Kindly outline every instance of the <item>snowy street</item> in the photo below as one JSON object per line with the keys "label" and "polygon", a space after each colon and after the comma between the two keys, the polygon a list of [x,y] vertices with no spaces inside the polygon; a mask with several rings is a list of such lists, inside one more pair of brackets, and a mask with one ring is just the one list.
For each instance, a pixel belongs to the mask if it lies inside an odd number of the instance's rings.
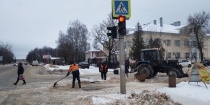
{"label": "snowy street", "polygon": [[[120,79],[119,75],[113,74],[113,69],[109,69],[107,76],[107,80],[101,80],[100,75],[97,67],[90,66],[90,69],[80,69],[81,79],[81,83],[82,87],[83,88],[79,89],[76,80],[76,87],[72,90],[71,85],[72,75],[62,80],[53,88],[54,81],[55,82],[66,75],[66,70],[68,70],[68,66],[51,66],[47,65],[44,67],[39,66],[37,67],[30,66],[25,74],[27,83],[26,85],[22,85],[22,81],[16,86],[12,85],[7,88],[14,87],[11,89],[5,89],[5,87],[0,87],[0,104],[3,105],[100,105],[125,105],[156,105],[154,104],[163,105],[181,105],[179,104],[188,105],[209,105],[210,101],[210,84],[207,84],[208,90],[202,82],[197,83],[192,81],[189,85],[188,82],[188,78],[182,78],[176,79],[176,88],[168,88],[168,78],[166,74],[162,74],[160,73],[155,77],[151,79],[148,79],[144,82],[140,82],[134,78],[134,73],[129,73],[129,77],[126,81],[126,94],[120,94]],[[208,71],[210,68],[208,66]],[[187,71],[187,69],[184,70]]]}

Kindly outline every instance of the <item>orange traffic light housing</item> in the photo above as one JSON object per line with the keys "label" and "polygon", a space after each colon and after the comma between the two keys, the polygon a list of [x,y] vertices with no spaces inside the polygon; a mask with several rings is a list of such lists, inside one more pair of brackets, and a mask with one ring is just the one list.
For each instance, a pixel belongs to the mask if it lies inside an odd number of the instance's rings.
{"label": "orange traffic light housing", "polygon": [[119,23],[120,22],[124,22],[125,20],[125,16],[120,15],[121,16],[118,16]]}
{"label": "orange traffic light housing", "polygon": [[119,20],[118,25],[119,29],[118,30],[119,35],[126,35],[126,17],[121,15],[119,16],[118,17],[118,22]]}

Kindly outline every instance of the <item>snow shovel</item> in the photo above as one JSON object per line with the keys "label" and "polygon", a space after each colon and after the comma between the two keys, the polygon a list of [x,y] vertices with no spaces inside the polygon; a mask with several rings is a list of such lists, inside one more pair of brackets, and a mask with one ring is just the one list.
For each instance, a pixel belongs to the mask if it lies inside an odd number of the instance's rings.
{"label": "snow shovel", "polygon": [[56,83],[67,77],[69,75],[66,75],[66,76],[55,82],[53,86],[54,87],[58,84]]}

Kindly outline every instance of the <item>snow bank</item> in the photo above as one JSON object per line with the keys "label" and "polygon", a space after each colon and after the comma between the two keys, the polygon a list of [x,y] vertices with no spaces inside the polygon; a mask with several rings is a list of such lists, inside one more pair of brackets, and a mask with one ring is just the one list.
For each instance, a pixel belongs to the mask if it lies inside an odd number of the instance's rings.
{"label": "snow bank", "polygon": [[[65,66],[55,65],[46,64],[44,67],[46,68],[46,70],[52,73],[59,71],[61,72],[65,72],[69,70],[69,65]],[[85,68],[87,69],[83,69],[79,68],[80,74],[80,75],[84,75],[97,74],[99,73],[99,68],[98,67],[90,66],[89,69]],[[108,72],[112,72],[115,70],[113,69],[108,69]]]}
{"label": "snow bank", "polygon": [[[171,96],[173,99],[178,101],[182,103],[185,103],[187,105],[191,103],[190,101],[192,101],[195,103],[192,105],[200,104],[205,105],[209,105],[210,101],[210,84],[206,84],[208,88],[208,90],[206,87],[203,82],[198,82],[198,85],[197,82],[190,82],[188,85],[188,82],[182,82],[178,84],[177,83],[176,88],[172,88],[166,87],[162,89],[158,89],[158,91],[166,93],[166,94]],[[202,102],[204,103],[201,103]]]}

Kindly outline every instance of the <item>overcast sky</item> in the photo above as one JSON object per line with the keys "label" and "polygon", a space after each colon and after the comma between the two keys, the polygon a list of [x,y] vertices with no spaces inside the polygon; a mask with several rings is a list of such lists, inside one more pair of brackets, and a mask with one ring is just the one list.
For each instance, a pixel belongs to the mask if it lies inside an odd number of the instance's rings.
{"label": "overcast sky", "polygon": [[[74,21],[77,19],[88,27],[89,33],[94,25],[96,25],[106,19],[111,11],[111,0],[0,0],[0,41],[12,45],[12,50],[14,53],[16,58],[25,58],[29,51],[33,50],[35,48],[41,48],[45,46],[56,48],[56,40],[58,39],[58,35],[61,30],[65,34],[70,22]],[[131,0],[131,18],[126,22],[128,27],[134,27],[138,21],[141,24],[145,24],[157,20],[159,23],[159,18],[163,16],[163,24],[170,24],[176,21],[181,21],[182,26],[187,23],[187,17],[191,14],[202,11],[210,12],[210,0]]]}

